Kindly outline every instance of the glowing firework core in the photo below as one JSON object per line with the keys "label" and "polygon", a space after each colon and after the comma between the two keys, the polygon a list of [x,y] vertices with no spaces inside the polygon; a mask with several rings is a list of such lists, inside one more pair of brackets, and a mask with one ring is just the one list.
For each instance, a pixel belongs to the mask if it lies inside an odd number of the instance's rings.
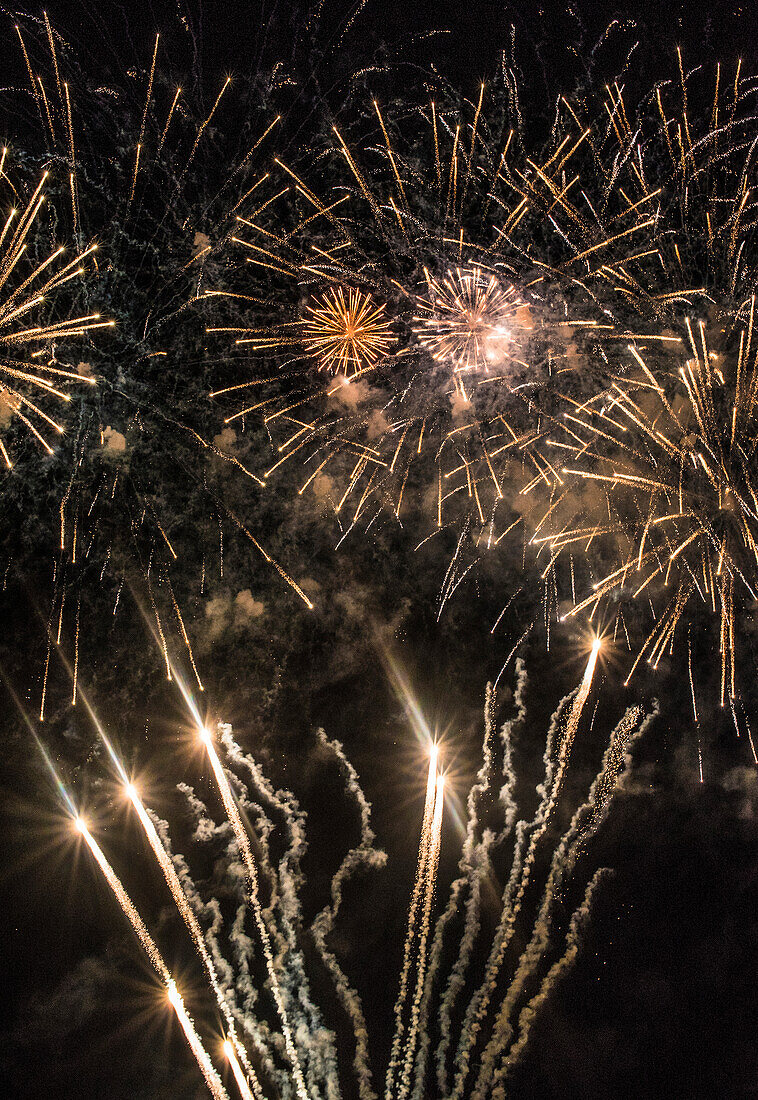
{"label": "glowing firework core", "polygon": [[500,362],[507,354],[512,341],[508,320],[522,304],[511,287],[503,288],[495,275],[489,275],[476,266],[469,269],[455,268],[438,281],[427,270],[428,298],[417,297],[418,314],[415,331],[419,343],[437,362],[451,362],[456,371],[488,370],[491,364]]}

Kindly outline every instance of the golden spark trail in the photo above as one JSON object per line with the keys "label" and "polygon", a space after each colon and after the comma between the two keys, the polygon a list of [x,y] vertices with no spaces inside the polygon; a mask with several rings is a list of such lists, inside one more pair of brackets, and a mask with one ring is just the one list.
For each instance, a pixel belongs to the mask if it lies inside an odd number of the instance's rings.
{"label": "golden spark trail", "polygon": [[228,1095],[203,1046],[185,1009],[174,982],[158,948],[119,879],[83,820],[80,816],[75,825],[86,841],[107,882],[132,926],[153,967],[166,986],[173,1007],[210,1091],[216,1100],[229,1100]]}
{"label": "golden spark trail", "polygon": [[591,652],[579,690],[574,700],[559,749],[559,764],[552,796],[547,811],[549,815],[560,792],[560,788],[578,727],[579,721],[590,691],[598,657],[602,644],[601,639],[596,638],[593,643]]}
{"label": "golden spark trail", "polygon": [[106,880],[133,928],[152,965],[161,979],[168,985],[171,976],[156,945],[120,881],[82,818],[78,818],[75,825],[86,841]]}
{"label": "golden spark trail", "polygon": [[427,946],[430,929],[431,908],[435,891],[436,877],[439,860],[442,820],[444,804],[444,776],[440,775],[436,779],[434,809],[424,887],[424,904],[420,932],[418,954],[418,964],[415,993],[411,1011],[411,1017],[402,1073],[399,1084],[398,1100],[405,1100],[409,1090],[413,1060],[416,1050],[420,1018],[421,1001],[423,996],[427,962]]}
{"label": "golden spark trail", "polygon": [[402,1039],[404,1031],[403,1010],[408,990],[408,982],[411,964],[411,953],[415,935],[419,907],[422,899],[427,861],[430,848],[432,824],[435,804],[438,751],[438,745],[431,745],[430,758],[415,880],[411,899],[398,995],[394,1008],[395,1026],[385,1086],[385,1100],[391,1099],[394,1074],[399,1065]]}
{"label": "golden spark trail", "polygon": [[130,783],[126,787],[126,791],[136,811],[148,841],[162,871],[177,908],[188,929],[205,968],[219,1007],[226,1020],[230,1038],[256,1091],[260,1095],[259,1084],[244,1047],[237,1035],[234,1019],[219,981],[214,963],[206,946],[202,930],[183,889],[172,860],[165,848],[149,815],[134,785]]}
{"label": "golden spark trail", "polygon": [[263,917],[259,895],[258,874],[249,838],[244,826],[230,787],[217,754],[210,733],[202,726],[199,730],[200,737],[207,751],[226,813],[233,830],[248,873],[250,888],[250,900],[256,925],[261,939],[271,988],[281,1022],[286,1048],[291,1062],[298,1094],[301,1100],[309,1100],[296,1048],[294,1044],[276,971],[269,935]]}

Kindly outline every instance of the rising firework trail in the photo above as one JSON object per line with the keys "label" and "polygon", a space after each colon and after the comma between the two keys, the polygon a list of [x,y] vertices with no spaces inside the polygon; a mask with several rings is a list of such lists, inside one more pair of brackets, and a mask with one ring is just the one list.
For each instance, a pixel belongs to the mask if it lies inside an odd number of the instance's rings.
{"label": "rising firework trail", "polygon": [[236,1044],[233,1043],[226,1039],[223,1045],[225,1055],[232,1069],[242,1100],[256,1100],[249,1087],[248,1082],[243,1072],[236,1055]]}
{"label": "rising firework trail", "polygon": [[413,958],[413,947],[416,940],[419,912],[424,898],[430,852],[432,844],[437,784],[437,767],[439,748],[435,743],[429,749],[430,756],[415,879],[411,898],[398,993],[394,1008],[395,1027],[385,1085],[385,1100],[392,1100],[395,1074],[400,1065],[403,1038],[406,1026],[404,1012]]}
{"label": "rising firework trail", "polygon": [[229,1100],[228,1095],[186,1011],[181,997],[160,952],[130,898],[82,817],[77,817],[76,826],[86,842],[113,893],[132,927],[156,972],[166,986],[169,998],[191,1049],[197,1061],[209,1089],[215,1100]]}
{"label": "rising firework trail", "polygon": [[416,1053],[422,999],[424,992],[428,960],[428,942],[430,933],[432,904],[435,892],[437,872],[439,861],[444,800],[445,777],[441,775],[436,778],[433,817],[426,861],[423,903],[418,940],[416,986],[411,1009],[410,1020],[397,1096],[399,1100],[405,1100],[410,1088],[413,1063]]}
{"label": "rising firework trail", "polygon": [[[261,1096],[260,1086],[245,1049],[237,1034],[234,1018],[218,976],[215,965],[206,945],[202,930],[180,881],[172,860],[159,836],[154,824],[135,787],[130,783],[126,788],[126,792],[137,814],[149,844],[160,867],[178,910],[188,929],[203,964],[218,1005],[226,1020],[230,1042],[243,1064],[257,1098]],[[239,1067],[235,1057],[233,1065]]]}
{"label": "rising firework trail", "polygon": [[287,1052],[290,1060],[298,1094],[302,1100],[309,1100],[296,1047],[294,1042],[285,1004],[277,973],[268,930],[263,915],[259,893],[258,872],[249,837],[242,820],[230,786],[216,751],[210,734],[202,725],[199,730],[199,736],[206,749],[227,816],[232,828],[248,874],[250,892],[249,897],[257,929],[262,943],[270,985],[280,1019]]}
{"label": "rising firework trail", "polygon": [[168,985],[168,996],[194,1055],[201,1069],[211,1094],[218,1100],[228,1100],[228,1095],[204,1047],[184,1006],[182,998],[177,989],[174,981],[170,979]]}
{"label": "rising firework trail", "polygon": [[[582,680],[574,695],[568,715],[556,731],[557,745],[548,745],[546,752],[547,767],[542,799],[533,823],[533,828],[525,854],[514,859],[510,880],[506,888],[505,903],[486,967],[484,979],[467,1007],[456,1059],[459,1068],[450,1099],[462,1100],[466,1080],[471,1067],[472,1055],[489,1008],[503,964],[506,951],[512,939],[534,867],[538,846],[550,823],[562,786],[580,719],[589,695],[602,642],[595,638]],[[549,754],[554,751],[556,757],[552,760]]]}

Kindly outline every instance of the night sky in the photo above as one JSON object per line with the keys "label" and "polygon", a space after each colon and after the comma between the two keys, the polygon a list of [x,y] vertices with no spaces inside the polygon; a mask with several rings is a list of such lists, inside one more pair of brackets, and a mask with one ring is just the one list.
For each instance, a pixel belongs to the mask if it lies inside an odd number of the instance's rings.
{"label": "night sky", "polygon": [[[281,129],[257,157],[257,175],[271,169],[274,155],[301,165],[360,99],[351,77],[365,68],[365,86],[393,108],[435,87],[474,101],[515,41],[525,125],[546,141],[557,94],[612,82],[637,42],[623,80],[631,100],[676,71],[676,45],[689,65],[758,71],[758,10],[754,4],[520,4],[326,0],[316,32],[307,29],[308,1],[119,3],[51,2],[46,8],[70,70],[81,173],[82,226],[105,258],[90,293],[117,329],[82,352],[107,383],[66,410],[67,432],[51,459],[18,433],[16,465],[0,484],[0,666],[4,736],[0,770],[0,932],[5,961],[0,1036],[0,1090],[4,1096],[159,1100],[209,1095],[149,964],[84,846],[76,842],[31,733],[39,735],[144,916],[204,1035],[219,1034],[199,965],[83,704],[71,707],[72,639],[79,624],[78,681],[155,813],[171,822],[172,843],[207,886],[218,872],[209,853],[196,853],[181,780],[215,808],[211,769],[191,741],[189,713],[166,674],[146,577],[157,552],[144,527],[145,501],[180,552],[169,573],[206,691],[194,694],[209,725],[224,720],[277,788],[292,790],[307,816],[301,911],[306,924],[328,903],[331,880],[359,835],[359,817],[338,765],[317,739],[318,729],[341,743],[371,806],[371,826],[388,862],[351,878],[331,944],[363,1002],[376,1090],[382,1089],[423,809],[427,759],[415,734],[409,698],[441,741],[451,794],[443,825],[435,914],[442,911],[461,856],[468,791],[481,764],[485,691],[525,633],[499,684],[494,716],[498,727],[515,717],[516,657],[526,674],[525,717],[513,747],[519,817],[534,814],[550,715],[581,680],[588,654],[582,626],[552,622],[548,649],[535,572],[522,564],[521,543],[468,559],[477,561],[438,615],[457,528],[418,549],[428,529],[415,519],[342,534],[325,504],[297,495],[303,474],[293,461],[263,490],[228,463],[188,442],[187,426],[207,439],[220,437],[222,414],[207,392],[234,379],[237,365],[204,329],[229,317],[188,305],[197,232],[215,244],[220,211],[210,201],[236,162],[278,112]],[[560,807],[536,868],[544,880],[553,850],[596,774],[610,731],[633,703],[655,716],[634,746],[605,817],[559,890],[562,935],[597,869],[609,867],[582,922],[577,956],[539,1011],[525,1053],[508,1083],[508,1097],[758,1097],[758,774],[744,731],[758,728],[753,670],[758,634],[752,605],[738,657],[743,735],[718,700],[718,633],[706,611],[697,610],[671,655],[624,687],[630,654],[619,645],[602,654]],[[234,77],[203,146],[167,201],[168,183],[149,176],[131,211],[125,203],[156,30],[162,34],[155,92],[164,118],[176,83],[187,79],[187,123],[206,118],[227,74]],[[80,515],[123,460],[128,468],[112,507],[103,506],[96,548],[71,569],[61,658],[52,650],[44,724],[39,719],[62,498],[70,485]],[[27,185],[49,161],[14,29],[15,13],[4,7],[0,132]],[[322,974],[310,990],[337,1036],[341,1096],[356,1096],[346,1023]],[[231,453],[255,472],[270,465],[271,443],[252,415],[239,428]],[[504,844],[483,901],[483,925],[493,927],[509,865]],[[241,533],[242,522],[314,600],[310,611]],[[17,15],[41,65],[45,40],[40,8],[29,6]],[[239,266],[213,258],[206,285],[239,285]],[[172,621],[167,643],[190,684],[194,682],[181,634]],[[700,697],[699,725],[694,724],[687,670],[689,635]],[[86,443],[105,426],[124,434],[126,459],[119,448]],[[532,931],[528,918],[518,924],[507,964],[513,968]],[[399,694],[392,668],[401,670],[411,694]],[[420,1096],[442,1100],[431,1076]],[[117,97],[88,94],[101,85],[118,89]],[[68,203],[67,176],[54,202]],[[218,535],[223,510],[223,574]]]}

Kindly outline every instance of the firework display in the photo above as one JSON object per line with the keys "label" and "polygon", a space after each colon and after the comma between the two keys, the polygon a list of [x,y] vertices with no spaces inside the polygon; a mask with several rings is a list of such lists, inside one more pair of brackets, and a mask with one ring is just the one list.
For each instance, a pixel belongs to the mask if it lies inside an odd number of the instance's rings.
{"label": "firework display", "polygon": [[[647,899],[680,882],[655,855],[649,869],[625,832],[641,805],[703,806],[713,838],[756,817],[753,668],[758,642],[758,345],[755,171],[758,81],[737,66],[688,66],[678,49],[668,79],[652,85],[627,55],[617,79],[597,79],[594,50],[631,31],[614,21],[594,47],[586,76],[527,115],[515,41],[470,99],[429,67],[367,52],[341,53],[364,4],[322,38],[328,4],[310,10],[286,57],[269,59],[265,34],[248,74],[208,76],[193,14],[129,47],[139,60],[107,69],[43,15],[19,17],[13,39],[20,75],[0,91],[0,115],[15,134],[0,156],[0,517],[0,606],[10,625],[0,644],[0,677],[14,703],[9,752],[25,782],[43,766],[54,782],[56,843],[102,886],[102,912],[76,905],[118,945],[116,968],[137,987],[134,954],[145,964],[139,993],[172,1027],[153,1091],[157,1099],[194,1089],[244,1100],[498,1100],[531,1094],[525,1066],[546,1035],[567,1051],[577,1039],[565,986],[598,974],[636,919],[631,886],[652,873]],[[630,1015],[659,994],[628,991]],[[605,931],[582,958],[597,913]],[[171,1066],[186,1063],[187,1083],[170,1081]],[[683,839],[670,830],[677,875]],[[700,861],[724,859],[715,839]]]}
{"label": "firework display", "polygon": [[[525,721],[526,671],[522,664],[517,673],[517,716],[497,730],[493,713],[495,694],[488,693],[482,764],[469,798],[461,877],[454,882],[447,906],[435,924],[432,917],[440,855],[445,794],[444,762],[439,744],[431,744],[421,834],[395,1013],[395,1029],[384,1089],[385,1097],[422,1097],[427,1075],[434,1072],[445,1095],[485,1096],[505,1079],[527,1046],[531,1017],[572,962],[579,919],[602,876],[596,875],[588,887],[583,905],[564,930],[565,946],[549,969],[545,968],[546,943],[558,918],[556,896],[582,847],[604,819],[632,740],[640,736],[652,718],[636,706],[629,708],[613,731],[598,774],[553,853],[528,948],[519,959],[505,1000],[495,1012],[490,1001],[503,972],[508,944],[522,920],[525,899],[559,801],[573,741],[588,701],[601,645],[594,640],[581,684],[561,702],[550,721],[543,761],[545,770],[535,817],[517,821],[511,741]],[[308,944],[314,946],[339,990],[354,1032],[353,1068],[361,1097],[376,1097],[360,998],[326,945],[325,936],[338,915],[342,889],[361,863],[381,868],[384,854],[374,849],[369,805],[340,743],[320,740],[344,776],[347,793],[364,810],[361,846],[349,852],[331,886],[335,904],[308,922],[297,896],[304,853],[303,814],[293,793],[274,790],[253,757],[243,753],[226,724],[218,724],[218,740],[224,763],[180,674],[175,673],[198,736],[209,757],[228,830],[213,823],[209,810],[188,785],[180,784],[195,817],[195,840],[214,843],[224,837],[229,873],[241,855],[246,874],[231,890],[237,900],[233,928],[226,929],[221,906],[204,898],[183,856],[172,854],[167,824],[147,808],[93,710],[91,715],[125,795],[135,808],[149,844],[195,946],[226,1024],[223,1049],[241,1096],[328,1096],[338,1085],[336,1036],[328,1027],[309,989]],[[227,1096],[208,1050],[185,1011],[179,990],[144,922],[40,744],[66,806],[162,982],[212,1095]],[[503,910],[477,990],[466,1007],[458,1003],[465,972],[476,969],[471,948],[481,936],[482,889],[489,859],[495,859],[495,835],[480,822],[480,809],[497,789],[503,806],[503,835],[515,833],[513,856],[502,900]],[[465,925],[457,958],[440,994],[442,948],[464,912]],[[263,983],[256,986],[255,950],[244,931],[248,912],[263,952]],[[270,842],[279,818],[289,839],[287,854],[276,859]],[[473,1056],[488,1033],[478,1073],[469,1085]],[[430,1016],[432,996],[440,996],[438,1025],[433,1027]],[[264,991],[280,1025],[269,1023]],[[242,822],[242,812],[256,822],[252,836]],[[233,949],[233,958],[223,956],[225,942]],[[430,1045],[433,1033],[440,1044],[435,1053]],[[460,1035],[454,1057],[450,1041]]]}

